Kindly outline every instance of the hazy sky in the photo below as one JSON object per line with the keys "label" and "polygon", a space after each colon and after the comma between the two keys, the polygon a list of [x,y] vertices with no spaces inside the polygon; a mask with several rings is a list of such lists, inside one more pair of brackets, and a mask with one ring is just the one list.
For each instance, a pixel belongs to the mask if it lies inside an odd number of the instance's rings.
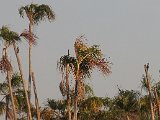
{"label": "hazy sky", "polygon": [[[17,31],[19,33],[28,28],[28,18],[23,19],[19,17],[18,10],[22,5],[26,5],[32,3],[44,3],[51,6],[56,15],[56,20],[51,23],[47,22],[42,22],[37,26],[35,27],[34,31],[38,37],[38,45],[33,48],[33,71],[35,71],[38,94],[41,103],[45,101],[46,98],[62,98],[59,89],[59,84],[61,77],[56,68],[58,58],[67,53],[68,47],[73,55],[73,45],[76,37],[85,34],[86,37],[90,45],[95,44],[99,45],[107,58],[110,57],[109,60],[113,62],[112,69],[112,74],[108,77],[104,78],[99,72],[94,72],[90,82],[94,89],[96,96],[114,96],[117,92],[117,84],[120,88],[129,89],[140,89],[140,82],[142,75],[144,72],[143,65],[148,62],[150,63],[150,72],[155,80],[158,79],[160,64],[160,58],[159,54],[160,48],[160,0],[0,0],[0,26],[7,25],[13,30]],[[28,79],[28,46],[25,41],[21,43],[20,52],[23,62],[23,67],[25,70],[25,78]],[[17,65],[14,55],[10,54],[15,66]]]}

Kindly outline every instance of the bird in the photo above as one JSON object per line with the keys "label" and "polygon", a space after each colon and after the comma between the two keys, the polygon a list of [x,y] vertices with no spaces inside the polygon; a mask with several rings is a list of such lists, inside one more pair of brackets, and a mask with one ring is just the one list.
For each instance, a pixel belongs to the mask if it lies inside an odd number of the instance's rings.
{"label": "bird", "polygon": [[148,72],[149,67],[149,63],[148,62],[146,67]]}
{"label": "bird", "polygon": [[18,46],[16,52],[19,53],[19,48]]}

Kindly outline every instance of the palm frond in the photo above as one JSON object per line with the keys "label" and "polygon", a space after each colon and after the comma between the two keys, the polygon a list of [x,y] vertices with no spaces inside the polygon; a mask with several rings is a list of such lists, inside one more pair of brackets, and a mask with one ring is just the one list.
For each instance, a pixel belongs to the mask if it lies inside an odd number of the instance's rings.
{"label": "palm frond", "polygon": [[25,99],[26,99],[25,93],[24,90],[20,89],[17,89],[15,92],[15,96],[17,104],[18,111],[19,110],[26,112],[27,112],[27,104]]}
{"label": "palm frond", "polygon": [[4,115],[6,111],[6,103],[2,101],[0,101],[0,115]]}
{"label": "palm frond", "polygon": [[37,24],[41,21],[45,21],[43,20],[48,19],[50,22],[55,19],[55,15],[51,8],[52,7],[47,6],[49,5],[41,4],[43,5],[39,5],[39,6],[35,8],[35,12],[33,16],[33,20],[35,24]]}
{"label": "palm frond", "polygon": [[14,118],[14,114],[12,109],[8,108],[7,111],[7,117],[11,120]]}
{"label": "palm frond", "polygon": [[84,57],[86,55],[86,51],[88,48],[87,44],[85,43],[84,42],[85,37],[83,36],[81,36],[77,38],[74,45],[74,48],[77,60],[80,61],[81,61],[82,57]]}
{"label": "palm frond", "polygon": [[18,88],[22,87],[22,81],[21,76],[17,73],[13,73],[11,80],[12,87],[14,88]]}
{"label": "palm frond", "polygon": [[44,120],[49,120],[54,119],[54,110],[48,107],[44,108],[41,112],[41,118]]}
{"label": "palm frond", "polygon": [[3,93],[1,94],[7,95],[9,92],[9,87],[8,83],[4,82],[5,83],[1,83],[0,86],[0,91]]}
{"label": "palm frond", "polygon": [[93,88],[89,85],[87,84],[85,84],[85,94],[88,96],[93,96],[94,94]]}
{"label": "palm frond", "polygon": [[20,16],[20,17],[24,18],[25,11],[28,12],[29,12],[28,7],[24,6],[23,5],[20,9],[19,7],[19,11],[18,9]]}
{"label": "palm frond", "polygon": [[111,73],[110,69],[112,68],[108,65],[110,65],[110,62],[106,61],[104,57],[103,59],[100,59],[94,60],[90,62],[91,66],[94,66],[92,67],[96,66],[99,70],[100,71],[105,75],[109,75]]}
{"label": "palm frond", "polygon": [[148,91],[147,79],[146,79],[145,75],[142,76],[141,85],[141,89],[145,89],[143,90]]}
{"label": "palm frond", "polygon": [[75,58],[68,55],[63,55],[65,56],[61,56],[59,61],[57,63],[57,67],[60,71],[61,73],[62,71],[62,75],[63,74],[66,68],[66,67],[68,63],[70,67],[71,68],[69,69],[74,71],[74,67],[73,66],[77,64],[76,59]]}
{"label": "palm frond", "polygon": [[50,6],[44,4],[40,5],[36,4],[32,4],[24,6],[23,6],[19,9],[19,13],[22,18],[24,18],[24,15],[25,13],[31,23],[38,24],[39,22],[44,20],[47,19],[50,21],[54,20],[55,18],[55,14],[52,10]]}
{"label": "palm frond", "polygon": [[104,58],[101,50],[98,45],[89,46],[88,44],[84,42],[86,40],[84,36],[79,36],[81,37],[77,38],[74,45],[76,57],[78,61],[78,64],[80,64],[80,74],[82,78],[89,77],[91,76],[91,71],[92,73],[93,68],[97,67],[104,75],[107,75],[111,73],[110,68],[111,70],[110,63],[110,62],[105,59]]}
{"label": "palm frond", "polygon": [[5,26],[2,26],[1,30],[0,28],[0,34],[1,32],[0,37],[3,37],[1,38],[5,41],[5,45],[8,46],[16,42],[20,42],[21,41],[19,36],[18,33],[15,32],[10,30],[9,27]]}
{"label": "palm frond", "polygon": [[65,86],[65,82],[66,81],[62,80],[59,85],[60,93],[61,91],[62,96],[65,96],[67,93],[66,84]]}
{"label": "palm frond", "polygon": [[12,66],[8,59],[4,56],[1,58],[0,65],[0,69],[2,73],[6,73],[8,71],[12,71]]}
{"label": "palm frond", "polygon": [[29,32],[28,30],[24,30],[20,35],[20,37],[22,37],[26,39],[28,43],[33,43],[31,44],[36,45],[37,44],[36,40],[37,38],[35,34],[34,36],[34,34]]}

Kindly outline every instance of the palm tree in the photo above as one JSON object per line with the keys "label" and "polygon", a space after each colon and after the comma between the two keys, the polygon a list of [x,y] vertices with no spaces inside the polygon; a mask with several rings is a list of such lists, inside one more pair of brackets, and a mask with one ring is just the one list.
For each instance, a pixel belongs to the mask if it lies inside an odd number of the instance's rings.
{"label": "palm tree", "polygon": [[26,99],[28,110],[29,118],[32,119],[31,116],[30,105],[28,97],[28,94],[25,81],[24,78],[23,72],[22,70],[22,66],[20,61],[20,57],[19,57],[16,45],[16,43],[21,41],[20,37],[19,36],[16,32],[10,31],[7,27],[3,26],[1,30],[1,36],[5,42],[8,47],[12,45],[14,49],[15,54],[16,56],[19,69],[20,73],[23,83],[25,93],[26,97]]}
{"label": "palm tree", "polygon": [[[51,8],[47,5],[43,4],[41,5],[36,4],[32,4],[24,6],[23,6],[19,9],[19,13],[22,18],[24,18],[25,13],[29,21],[29,33],[32,33],[32,29],[33,25],[37,24],[35,25],[38,25],[40,22],[46,20],[44,19],[49,19],[47,20],[51,21],[55,19],[55,15]],[[29,101],[31,97],[31,86],[32,70],[32,63],[31,59],[32,55],[31,57],[32,49],[32,42],[30,42],[30,41],[34,41],[32,40],[33,38],[31,37],[29,41],[29,75],[28,87],[29,95]]]}
{"label": "palm tree", "polygon": [[[60,83],[60,90],[63,96],[67,96],[67,108],[68,116],[68,120],[71,120],[71,116],[70,103],[71,102],[70,99],[71,95],[70,97],[70,89],[69,85],[70,87],[69,78],[69,72],[70,72],[72,68],[72,64],[75,60],[75,59],[74,57],[70,57],[69,54],[69,49],[68,51],[68,55],[61,56],[59,62],[58,60],[57,66],[61,72],[62,74],[62,81]],[[66,81],[63,80],[66,79]],[[65,73],[65,77],[64,75]]]}
{"label": "palm tree", "polygon": [[148,93],[149,95],[150,107],[152,120],[156,119],[155,118],[153,104],[152,97],[151,84],[150,85],[151,78],[149,74],[148,75],[149,64],[146,65],[145,63],[144,68],[145,72],[145,76],[144,79],[146,80]]}
{"label": "palm tree", "polygon": [[81,37],[77,38],[74,45],[75,53],[75,55],[77,56],[73,57],[70,67],[71,65],[75,81],[74,100],[74,120],[77,120],[77,103],[79,98],[80,100],[80,97],[83,97],[85,92],[84,91],[85,85],[83,81],[86,78],[90,78],[91,76],[92,70],[96,67],[105,75],[107,75],[111,73],[109,64],[111,63],[107,61],[106,60],[103,56],[102,52],[97,45],[89,46],[83,41],[84,37],[85,36],[79,36]]}
{"label": "palm tree", "polygon": [[[8,77],[6,77],[8,81],[9,87],[9,91],[12,103],[13,110],[14,114],[14,119],[17,120],[17,116],[16,111],[14,100],[12,89],[11,81],[12,67],[12,66],[9,60],[8,59],[8,46],[5,42],[5,48],[3,48],[3,53],[2,58],[0,62],[0,63],[1,72],[2,71],[7,74],[5,75]],[[0,30],[1,34],[0,32],[0,37],[1,37],[5,40],[9,40],[7,38],[11,37],[6,34],[8,31],[4,30],[5,31],[1,30]]]}

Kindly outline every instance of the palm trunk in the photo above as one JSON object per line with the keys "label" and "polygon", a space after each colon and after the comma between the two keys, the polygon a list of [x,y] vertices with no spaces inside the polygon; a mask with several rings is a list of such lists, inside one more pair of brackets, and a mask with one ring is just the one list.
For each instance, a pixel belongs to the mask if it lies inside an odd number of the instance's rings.
{"label": "palm trunk", "polygon": [[76,83],[75,87],[75,91],[74,104],[74,119],[72,120],[77,120],[77,115],[78,107],[77,109],[78,97],[78,81],[76,79],[75,83],[76,81],[75,85]]}
{"label": "palm trunk", "polygon": [[[12,88],[11,81],[11,71],[7,71],[7,78],[9,86],[9,92],[11,99],[12,106],[14,115],[14,120],[17,120],[17,116],[16,111],[14,100]],[[8,60],[8,52],[6,47],[5,50],[5,56]]]}
{"label": "palm trunk", "polygon": [[154,94],[156,101],[156,102],[158,109],[158,120],[160,120],[160,108],[159,99],[157,94],[157,90],[158,89],[154,88]]}
{"label": "palm trunk", "polygon": [[148,69],[146,65],[144,65],[145,72],[146,76],[148,89],[149,95],[150,106],[151,112],[151,116],[152,120],[156,119],[154,117],[154,113],[152,99],[151,91],[150,80],[151,79],[150,76],[148,74]]}
{"label": "palm trunk", "polygon": [[31,120],[32,120],[31,109],[28,97],[28,95],[25,79],[24,81],[24,77],[21,64],[20,59],[20,58],[17,52],[17,48],[14,42],[13,44],[14,50],[16,57],[19,69],[21,77],[22,80],[25,93],[26,99],[28,110],[28,118]]}
{"label": "palm trunk", "polygon": [[17,120],[17,116],[16,111],[14,100],[12,88],[11,81],[11,73],[9,72],[7,72],[7,78],[9,85],[9,91],[11,99],[12,106],[14,115],[14,120]]}
{"label": "palm trunk", "polygon": [[78,64],[77,68],[77,72],[75,78],[76,76],[75,83],[75,89],[74,102],[74,119],[72,120],[77,120],[77,115],[78,109],[77,104],[78,106],[78,91],[79,77],[79,69],[80,65]]}
{"label": "palm trunk", "polygon": [[33,71],[32,74],[32,78],[34,91],[35,97],[35,102],[37,114],[37,120],[40,120],[40,115],[39,104],[38,99],[36,86],[35,81],[35,77]]}
{"label": "palm trunk", "polygon": [[6,112],[5,119],[8,120],[8,116],[9,104],[8,96],[6,96]]}
{"label": "palm trunk", "polygon": [[127,120],[130,120],[129,116],[127,114]]}
{"label": "palm trunk", "polygon": [[68,120],[71,120],[71,116],[70,105],[70,98],[69,85],[69,64],[67,64],[66,71],[66,82],[67,96],[67,106],[68,116]]}
{"label": "palm trunk", "polygon": [[151,115],[152,120],[154,120],[154,113],[152,100],[151,89],[150,84],[150,80],[148,80],[148,83],[147,81],[149,88],[148,86],[149,94],[149,99],[150,103]]}
{"label": "palm trunk", "polygon": [[[28,86],[28,91],[29,103],[31,99],[31,86],[32,72],[32,63],[31,59],[32,55],[31,57],[32,51],[32,45],[31,41],[33,40],[29,40],[29,73]],[[30,21],[29,26],[29,33],[32,33],[32,24]],[[31,39],[32,39],[32,38],[31,37]]]}

